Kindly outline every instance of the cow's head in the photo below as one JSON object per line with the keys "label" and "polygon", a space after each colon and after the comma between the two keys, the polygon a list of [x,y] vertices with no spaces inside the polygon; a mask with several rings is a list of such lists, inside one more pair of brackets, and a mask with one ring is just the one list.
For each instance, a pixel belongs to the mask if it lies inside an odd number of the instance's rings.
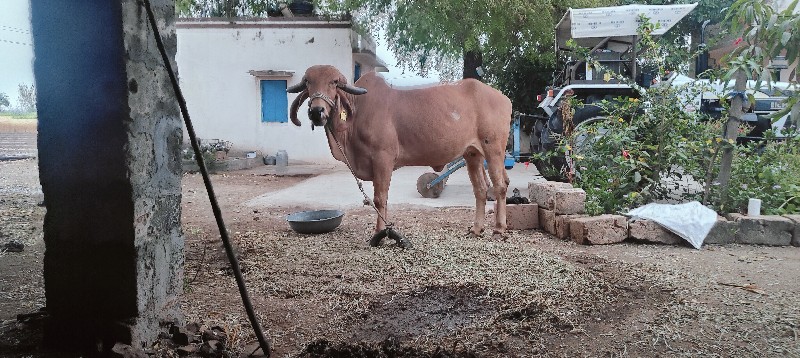
{"label": "cow's head", "polygon": [[[340,118],[345,119],[353,114],[351,103],[345,94],[359,95],[367,93],[366,89],[349,85],[346,78],[333,66],[325,65],[319,65],[308,68],[301,82],[287,89],[289,93],[300,93],[294,101],[290,109],[290,118],[295,125],[300,126],[300,122],[297,118],[297,111],[300,105],[306,98],[310,99],[308,114],[314,126],[324,126],[330,118]],[[340,111],[346,111],[344,117]]]}

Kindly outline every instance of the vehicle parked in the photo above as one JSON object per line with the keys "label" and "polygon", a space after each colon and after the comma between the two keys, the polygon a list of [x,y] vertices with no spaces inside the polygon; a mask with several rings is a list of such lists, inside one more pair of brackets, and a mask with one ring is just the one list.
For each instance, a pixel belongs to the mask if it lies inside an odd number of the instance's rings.
{"label": "vehicle parked", "polygon": [[[703,89],[696,91],[700,95],[688,100],[685,107],[687,111],[702,111],[713,117],[723,114],[722,98],[728,96],[734,83],[729,83],[727,87],[720,81],[698,80],[673,72],[663,78],[641,58],[641,37],[637,34],[642,16],[659,25],[649,33],[653,38],[663,35],[694,9],[697,4],[677,5],[634,5],[568,10],[555,28],[555,49],[558,69],[553,78],[553,85],[547,87],[542,95],[537,96],[539,113],[523,116],[528,122],[522,124],[522,128],[528,129],[531,153],[551,153],[558,145],[559,138],[572,129],[606,119],[606,114],[599,102],[619,97],[639,98],[641,88],[647,89],[653,86],[697,86]],[[740,138],[740,142],[758,139],[772,126],[778,134],[783,125],[788,122],[788,115],[773,123],[768,116],[784,108],[787,95],[791,89],[788,83],[765,84],[756,90],[754,81],[749,81],[748,92],[754,100],[742,120],[752,125],[752,129]],[[537,162],[541,172],[546,172],[542,166],[557,167],[567,164],[563,156],[556,155],[550,160]],[[570,106],[572,117],[564,116],[565,104],[576,101],[581,102],[583,106]],[[594,61],[587,61],[577,54],[575,46],[584,49]]]}

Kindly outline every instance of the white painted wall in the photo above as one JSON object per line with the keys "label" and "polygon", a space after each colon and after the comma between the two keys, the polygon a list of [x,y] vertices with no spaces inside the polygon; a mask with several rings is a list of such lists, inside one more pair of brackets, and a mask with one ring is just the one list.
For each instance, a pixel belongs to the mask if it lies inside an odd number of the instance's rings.
{"label": "white painted wall", "polygon": [[[197,23],[179,22],[177,26],[178,49],[176,59],[178,65],[180,82],[198,138],[228,140],[239,150],[260,150],[266,155],[274,155],[280,148],[288,151],[290,161],[334,162],[322,128],[312,131],[303,105],[298,114],[303,126],[297,127],[290,123],[261,123],[260,79],[248,74],[249,70],[271,70],[294,71],[294,76],[286,78],[288,86],[298,83],[309,66],[320,64],[333,65],[352,81],[354,63],[349,28],[272,27],[276,21],[266,20],[262,22],[239,22],[234,26],[221,22],[202,22],[202,26]],[[297,94],[288,94],[288,106]],[[303,22],[284,21],[294,27]],[[316,26],[328,22],[308,21]],[[346,22],[333,22],[340,25]]]}

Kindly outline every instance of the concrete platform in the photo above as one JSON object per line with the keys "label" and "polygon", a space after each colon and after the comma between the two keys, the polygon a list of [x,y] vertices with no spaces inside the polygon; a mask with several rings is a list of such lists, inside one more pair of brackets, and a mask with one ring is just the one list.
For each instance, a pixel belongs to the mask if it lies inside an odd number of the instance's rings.
{"label": "concrete platform", "polygon": [[[354,178],[344,164],[328,164],[324,165],[290,165],[284,175],[315,175],[291,187],[259,196],[244,204],[253,207],[293,207],[298,206],[310,209],[344,209],[363,206],[363,198]],[[472,207],[476,204],[466,168],[461,169],[450,175],[444,190],[439,198],[424,198],[416,191],[416,183],[419,176],[427,172],[432,172],[431,167],[403,167],[393,173],[388,200],[389,206],[406,205],[429,207]],[[512,196],[512,190],[517,187],[524,197],[527,193],[528,183],[534,181],[544,181],[533,164],[526,168],[524,164],[518,162],[514,168],[507,171],[510,181],[508,196]],[[364,189],[371,200],[373,192],[372,182],[364,182]],[[493,202],[489,202],[486,209],[493,208]]]}

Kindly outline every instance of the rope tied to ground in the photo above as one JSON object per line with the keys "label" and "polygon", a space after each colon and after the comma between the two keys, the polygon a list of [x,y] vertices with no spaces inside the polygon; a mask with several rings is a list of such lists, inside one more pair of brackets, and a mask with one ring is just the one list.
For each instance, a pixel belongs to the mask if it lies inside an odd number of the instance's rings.
{"label": "rope tied to ground", "polygon": [[398,246],[402,248],[411,248],[412,244],[396,231],[394,229],[394,223],[388,221],[367,194],[363,187],[363,181],[358,178],[342,146],[331,130],[330,121],[325,126],[326,133],[332,138],[342,154],[345,163],[356,181],[358,187],[364,198],[364,203],[368,204],[373,208],[385,225],[384,229],[376,233],[369,241],[369,245],[374,247],[379,245],[382,239],[386,237],[395,240]]}

